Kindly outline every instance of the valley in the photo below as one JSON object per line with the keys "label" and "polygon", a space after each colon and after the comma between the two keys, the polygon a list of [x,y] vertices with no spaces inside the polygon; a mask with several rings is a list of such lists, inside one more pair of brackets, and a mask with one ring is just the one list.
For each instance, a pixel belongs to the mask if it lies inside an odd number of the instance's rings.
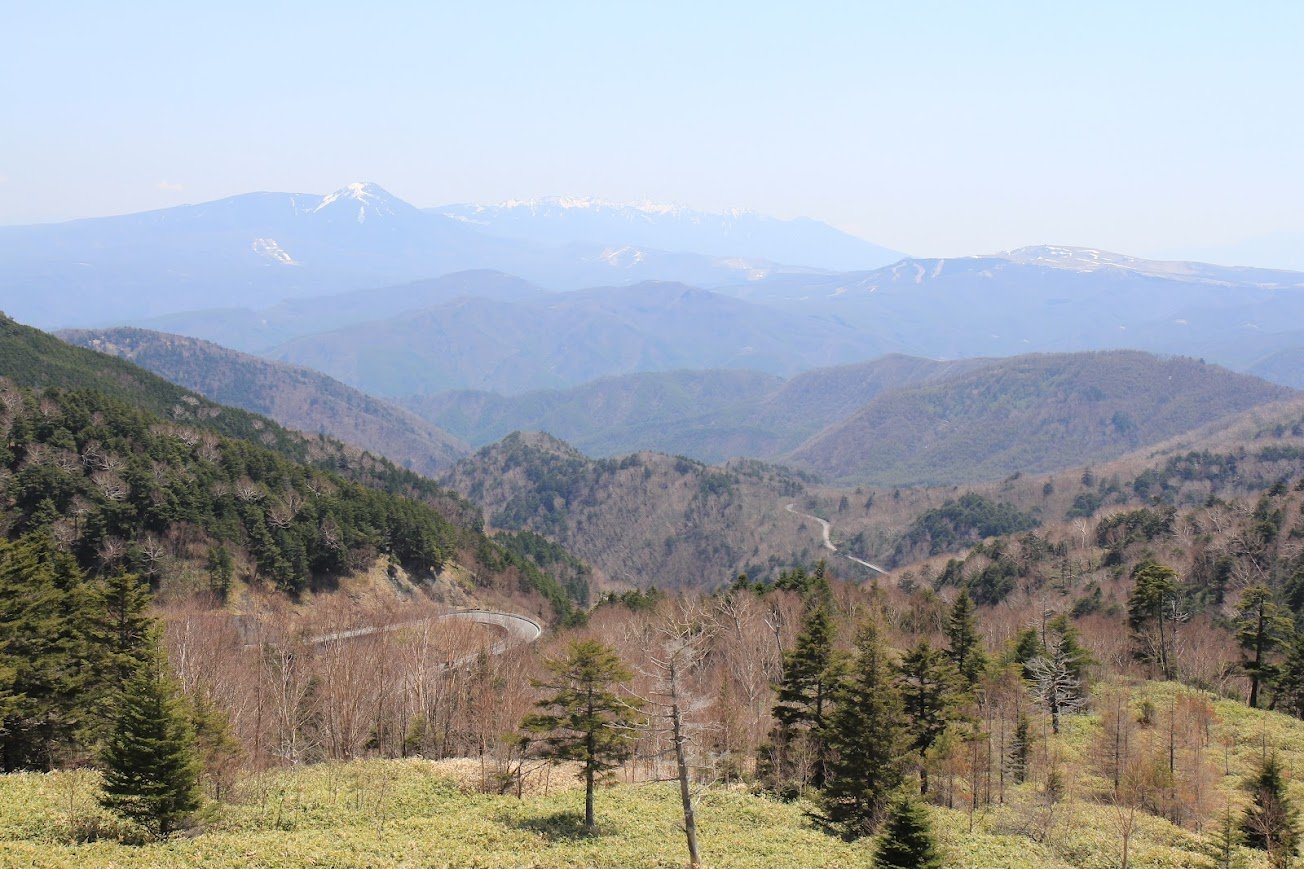
{"label": "valley", "polygon": [[[253,193],[145,213],[0,229],[0,815],[0,865],[672,865],[733,865],[1286,866],[1303,832],[1290,805],[1304,798],[1304,521],[1303,274],[1144,258],[1051,244],[968,257],[911,257],[817,221],[576,197],[417,207],[368,182],[323,194]],[[884,863],[892,848],[915,849],[916,862]]]}

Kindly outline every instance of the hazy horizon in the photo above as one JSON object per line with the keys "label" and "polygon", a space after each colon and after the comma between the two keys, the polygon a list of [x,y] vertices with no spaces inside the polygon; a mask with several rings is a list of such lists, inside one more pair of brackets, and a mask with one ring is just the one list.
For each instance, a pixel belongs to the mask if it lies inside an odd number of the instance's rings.
{"label": "hazy horizon", "polygon": [[1103,4],[1088,15],[1023,3],[999,7],[826,5],[798,14],[744,4],[626,6],[497,4],[467,8],[405,4],[361,11],[294,4],[269,9],[244,2],[185,9],[147,4],[111,9],[76,3],[13,10],[13,46],[1,65],[11,123],[0,137],[0,224],[24,224],[142,211],[263,190],[325,193],[351,181],[372,180],[418,206],[567,195],[674,203],[702,211],[741,210],[821,220],[877,244],[921,256],[967,255],[1047,243],[1093,247],[1141,256],[1301,268],[1304,117],[1289,110],[1304,64],[1294,47],[1304,29],[1304,8],[1285,3],[1263,4],[1227,16],[1214,4]]}

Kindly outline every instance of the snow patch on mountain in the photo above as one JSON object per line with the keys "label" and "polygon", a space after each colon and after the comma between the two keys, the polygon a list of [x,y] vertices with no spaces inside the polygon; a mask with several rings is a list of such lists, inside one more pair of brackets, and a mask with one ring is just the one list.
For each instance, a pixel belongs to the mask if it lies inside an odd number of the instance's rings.
{"label": "snow patch on mountain", "polygon": [[349,213],[356,206],[355,221],[360,224],[365,223],[369,217],[376,218],[393,217],[403,214],[416,212],[415,208],[372,182],[354,182],[327,195],[309,212],[315,214]]}
{"label": "snow patch on mountain", "polygon": [[256,253],[266,257],[278,263],[288,265],[298,265],[299,263],[272,238],[256,238],[252,244],[252,250]]}
{"label": "snow patch on mountain", "polygon": [[523,209],[534,215],[545,214],[552,211],[592,211],[613,212],[630,211],[659,216],[681,216],[698,214],[680,205],[654,202],[649,200],[623,202],[594,197],[563,196],[508,200],[494,205],[470,207],[483,211],[498,209]]}

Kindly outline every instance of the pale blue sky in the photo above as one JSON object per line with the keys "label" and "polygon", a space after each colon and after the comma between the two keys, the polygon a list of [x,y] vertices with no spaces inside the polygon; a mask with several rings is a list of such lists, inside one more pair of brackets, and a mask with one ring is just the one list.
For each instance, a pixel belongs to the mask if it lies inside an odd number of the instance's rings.
{"label": "pale blue sky", "polygon": [[924,255],[977,253],[1043,242],[1091,245],[1148,255],[1229,250],[1246,239],[1273,235],[1284,258],[1304,234],[1304,3],[1002,3],[526,2],[522,3],[0,2],[6,37],[0,69],[0,224],[143,210],[255,190],[326,192],[353,180],[373,180],[417,205],[569,194],[675,202],[707,209],[742,207],[782,216],[816,216],[882,244]]}

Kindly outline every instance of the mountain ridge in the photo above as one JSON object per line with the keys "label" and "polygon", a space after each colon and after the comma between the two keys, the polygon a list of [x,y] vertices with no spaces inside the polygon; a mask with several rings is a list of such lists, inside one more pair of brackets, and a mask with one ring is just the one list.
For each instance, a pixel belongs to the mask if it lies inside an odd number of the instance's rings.
{"label": "mountain ridge", "polygon": [[125,323],[200,308],[217,296],[232,307],[396,284],[472,269],[497,268],[555,290],[655,279],[683,281],[710,287],[796,269],[738,251],[710,255],[691,249],[667,251],[618,239],[590,242],[571,237],[547,245],[488,234],[461,220],[417,208],[372,183],[354,183],[326,195],[262,192],[139,213],[24,226],[0,227],[0,268],[7,276],[0,288],[0,305],[24,321],[47,327],[83,327]]}
{"label": "mountain ridge", "polygon": [[1139,351],[1095,351],[1086,353],[1032,354],[995,361],[940,384],[884,392],[851,416],[814,436],[780,460],[838,481],[888,485],[944,485],[998,479],[1012,473],[1041,473],[1112,458],[1260,405],[1297,396],[1293,390],[1185,357],[1162,358]]}
{"label": "mountain ridge", "polygon": [[493,234],[542,244],[580,241],[604,244],[640,245],[668,251],[690,251],[714,256],[757,258],[792,266],[841,271],[882,266],[905,256],[810,218],[780,219],[741,209],[712,212],[649,202],[620,202],[592,197],[555,196],[526,200],[511,200],[493,205],[451,204],[426,210],[459,220]]}
{"label": "mountain ridge", "polygon": [[359,448],[369,450],[429,477],[450,466],[470,450],[463,442],[401,408],[361,393],[315,371],[229,350],[211,342],[135,328],[105,330],[72,330],[56,333],[59,338],[77,346],[125,359],[214,401],[265,415],[292,429],[310,433],[323,432]]}

